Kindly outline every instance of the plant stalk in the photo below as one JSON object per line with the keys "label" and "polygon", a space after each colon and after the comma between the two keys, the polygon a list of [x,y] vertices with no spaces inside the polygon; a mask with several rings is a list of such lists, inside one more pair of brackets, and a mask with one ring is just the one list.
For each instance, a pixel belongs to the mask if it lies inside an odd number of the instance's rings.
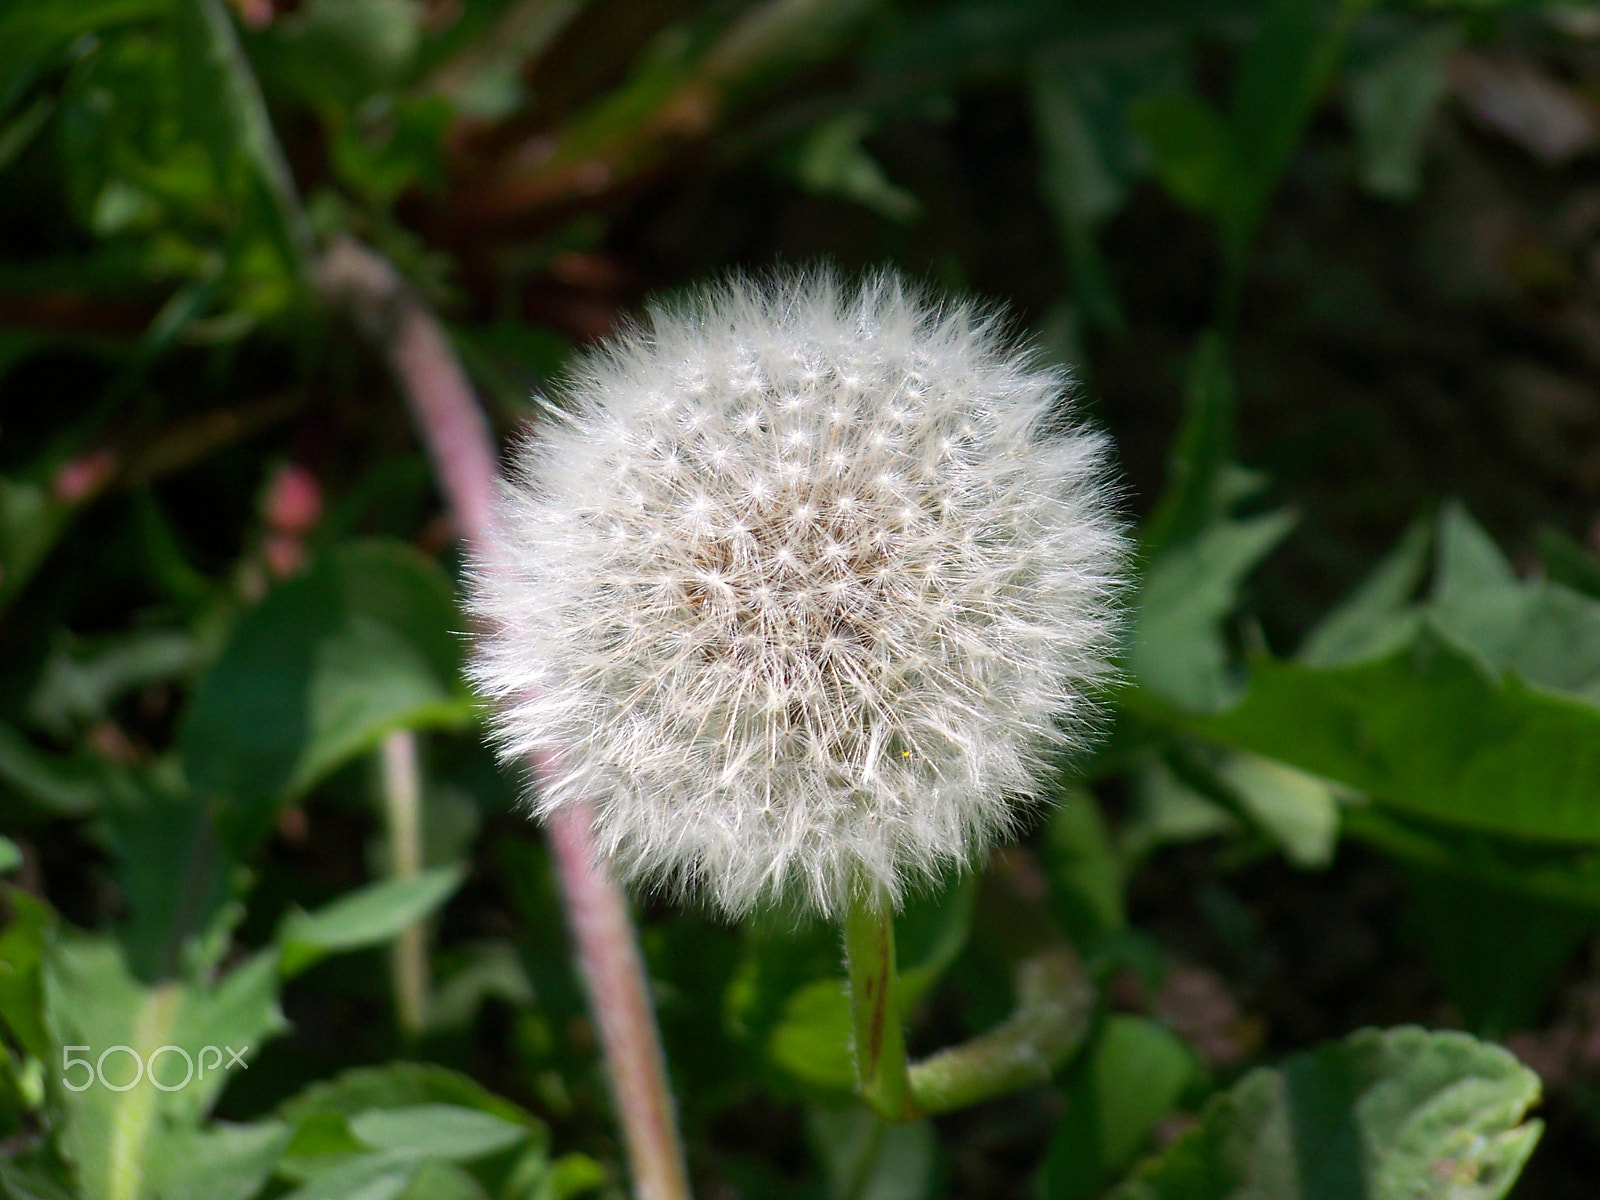
{"label": "plant stalk", "polygon": [[897,975],[892,907],[880,886],[857,884],[843,923],[854,1040],[857,1089],[862,1099],[880,1116],[889,1120],[908,1120],[913,1115],[899,1003],[896,993]]}
{"label": "plant stalk", "polygon": [[[423,867],[422,806],[422,784],[415,734],[407,729],[390,733],[381,746],[382,785],[390,856],[389,871],[394,879],[415,878]],[[391,967],[398,1023],[405,1038],[419,1037],[426,1024],[430,985],[426,920],[413,924],[400,933],[392,948]]]}
{"label": "plant stalk", "polygon": [[[688,1176],[646,974],[625,895],[597,858],[592,835],[592,809],[574,804],[545,825],[578,962],[594,1016],[638,1200],[689,1200]],[[346,236],[335,241],[323,255],[320,283],[325,294],[348,307],[367,336],[382,349],[410,407],[458,533],[470,544],[483,547],[491,531],[498,460],[490,430],[443,327],[385,259]],[[541,777],[551,764],[535,763]]]}

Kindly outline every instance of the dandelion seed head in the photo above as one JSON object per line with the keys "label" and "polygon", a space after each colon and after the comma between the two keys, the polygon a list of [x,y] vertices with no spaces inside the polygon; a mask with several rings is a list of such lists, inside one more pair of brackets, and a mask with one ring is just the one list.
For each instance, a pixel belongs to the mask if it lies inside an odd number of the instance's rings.
{"label": "dandelion seed head", "polygon": [[890,273],[853,285],[820,273],[727,282],[668,307],[579,360],[567,383],[566,418],[522,443],[500,496],[496,534],[475,566],[472,604],[485,629],[471,666],[476,684],[495,702],[494,737],[507,759],[561,750],[529,806],[540,817],[583,799],[594,804],[596,842],[623,877],[641,886],[703,896],[732,916],[775,901],[834,915],[862,880],[894,897],[971,861],[1010,833],[1061,752],[1081,749],[1094,730],[1094,684],[1107,674],[1124,540],[1107,498],[1104,438],[1070,422],[1066,378],[1008,342],[995,315],[961,302],[935,302]]}

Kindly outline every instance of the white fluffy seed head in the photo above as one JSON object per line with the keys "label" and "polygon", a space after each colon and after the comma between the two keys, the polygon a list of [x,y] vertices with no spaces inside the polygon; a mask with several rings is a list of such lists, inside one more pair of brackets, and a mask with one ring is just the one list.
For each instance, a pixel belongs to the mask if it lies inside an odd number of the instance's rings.
{"label": "white fluffy seed head", "polygon": [[507,759],[539,754],[554,764],[530,804],[541,817],[584,798],[595,804],[598,846],[627,880],[681,894],[702,894],[731,916],[774,901],[836,914],[854,886],[878,884],[894,897],[972,859],[1007,833],[1061,751],[1081,748],[1093,724],[1092,684],[1107,672],[1124,540],[1106,499],[1105,440],[1067,420],[1065,375],[1039,365],[1005,338],[996,316],[960,302],[934,302],[890,273],[853,286],[823,272],[731,281],[650,311],[646,322],[580,359],[567,383],[564,417],[521,445],[500,499],[496,537],[475,566],[473,608],[486,629],[472,666],[476,684],[496,702],[495,738]]}

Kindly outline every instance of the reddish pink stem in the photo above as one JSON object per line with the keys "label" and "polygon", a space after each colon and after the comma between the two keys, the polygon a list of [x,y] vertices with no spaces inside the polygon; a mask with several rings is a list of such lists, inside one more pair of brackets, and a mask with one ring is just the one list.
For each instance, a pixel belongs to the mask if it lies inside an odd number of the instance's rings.
{"label": "reddish pink stem", "polygon": [[[595,854],[590,807],[572,804],[550,818],[545,827],[581,972],[595,1018],[638,1200],[689,1200],[690,1189],[646,973],[625,895]],[[483,545],[491,529],[498,460],[491,432],[443,328],[384,258],[346,237],[331,245],[321,265],[323,291],[347,305],[370,338],[382,347],[411,408],[457,531],[470,544]]]}

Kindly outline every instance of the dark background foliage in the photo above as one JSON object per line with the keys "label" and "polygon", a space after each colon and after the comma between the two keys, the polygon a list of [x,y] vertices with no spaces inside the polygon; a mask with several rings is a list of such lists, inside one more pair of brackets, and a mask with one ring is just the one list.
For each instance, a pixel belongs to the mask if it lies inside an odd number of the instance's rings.
{"label": "dark background foliage", "polygon": [[[1600,10],[1593,5],[1212,0],[763,0],[0,0],[0,823],[11,884],[1,983],[5,1189],[18,1196],[266,1195],[557,1196],[621,1192],[620,1153],[540,834],[514,812],[517,780],[494,768],[460,677],[459,548],[379,344],[319,287],[320,254],[346,235],[376,248],[442,318],[498,433],[534,422],[569,353],[625,322],[644,298],[729,270],[828,259],[854,271],[890,262],[945,289],[1005,304],[1042,355],[1073,366],[1082,408],[1115,436],[1143,577],[1111,737],[1091,761],[1062,768],[1061,803],[981,876],[921,900],[901,922],[901,958],[932,982],[910,1024],[913,1052],[936,1050],[1005,1016],[1018,906],[1079,947],[1100,990],[1095,1036],[1052,1086],[885,1133],[849,1105],[835,932],[775,917],[740,929],[642,901],[641,923],[699,1194],[709,1197],[1094,1197],[1193,1127],[1204,1100],[1251,1069],[1366,1026],[1428,1025],[1500,1040],[1543,1078],[1545,1135],[1515,1195],[1586,1197],[1600,1168],[1600,866],[1600,563],[1594,558],[1600,455]],[[198,1047],[223,1026],[254,1048],[220,1093],[167,1097],[140,1150],[100,1160],[120,1093],[62,1091],[60,1046],[125,1041],[177,994]],[[399,862],[378,747],[414,730],[425,778],[420,875]],[[428,920],[427,1009],[397,1007],[385,943]],[[412,1159],[384,1116],[426,1102],[469,1114]],[[1462,1154],[1420,1195],[1497,1195],[1494,1170]],[[1158,1172],[1160,1195],[1213,1195]],[[1295,1194],[1344,1197],[1337,1172]]]}

